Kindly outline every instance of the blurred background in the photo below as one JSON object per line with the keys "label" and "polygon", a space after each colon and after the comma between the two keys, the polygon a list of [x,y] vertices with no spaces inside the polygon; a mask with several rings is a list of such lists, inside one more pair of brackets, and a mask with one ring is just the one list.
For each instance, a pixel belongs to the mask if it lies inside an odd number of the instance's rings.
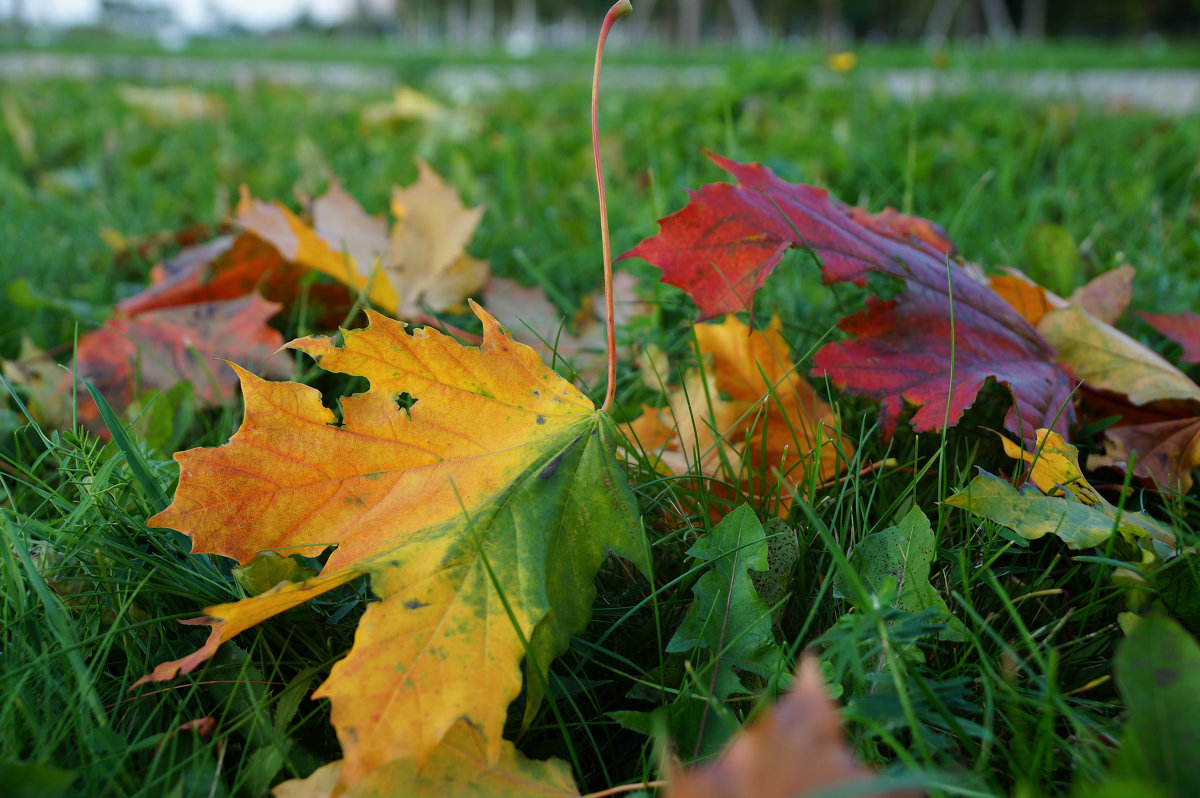
{"label": "blurred background", "polygon": [[[0,0],[0,31],[6,44],[38,44],[108,38],[153,40],[169,50],[214,37],[370,37],[420,46],[498,47],[518,56],[542,48],[573,48],[590,42],[609,0],[564,3],[551,0],[257,0],[251,4],[240,0]],[[831,46],[858,43],[938,43],[952,39],[973,39],[1002,47],[1010,43],[1069,38],[1137,40],[1152,45],[1161,40],[1194,39],[1200,31],[1200,0],[841,0],[637,0],[635,15],[614,34],[619,41],[684,48],[717,45],[750,48],[774,41],[821,42]]]}

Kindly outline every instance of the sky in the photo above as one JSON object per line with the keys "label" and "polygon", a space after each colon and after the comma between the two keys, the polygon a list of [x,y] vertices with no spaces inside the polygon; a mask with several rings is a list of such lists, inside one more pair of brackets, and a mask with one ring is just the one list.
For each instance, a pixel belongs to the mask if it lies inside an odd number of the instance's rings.
{"label": "sky", "polygon": [[[212,0],[142,0],[148,5],[152,4],[167,7],[174,11],[176,19],[189,29],[202,30],[210,20],[209,8],[218,8],[226,17],[249,27],[269,28],[293,21],[306,7],[318,21],[331,22],[340,18],[348,4],[345,0]],[[27,21],[54,25],[87,23],[97,20],[101,0],[24,0],[23,5]],[[20,4],[20,0],[0,0],[0,14],[7,15],[15,2]]]}

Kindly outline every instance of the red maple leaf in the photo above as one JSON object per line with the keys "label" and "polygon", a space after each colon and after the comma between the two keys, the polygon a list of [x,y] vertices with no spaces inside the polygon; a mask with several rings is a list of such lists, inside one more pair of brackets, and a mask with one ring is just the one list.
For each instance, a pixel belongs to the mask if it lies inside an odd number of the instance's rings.
{"label": "red maple leaf", "polygon": [[790,246],[808,250],[820,261],[824,283],[850,282],[863,287],[872,272],[903,280],[904,290],[892,299],[869,298],[866,309],[839,322],[851,340],[829,344],[816,354],[814,374],[828,377],[848,391],[881,400],[883,429],[890,435],[907,401],[918,407],[911,424],[918,433],[956,423],[989,379],[1005,383],[1015,399],[1005,425],[1031,436],[1035,427],[1051,428],[1063,435],[1074,415],[1068,399],[1074,384],[1065,369],[1054,362],[1055,352],[1038,331],[989,288],[950,257],[953,248],[943,232],[931,222],[889,210],[875,216],[847,205],[817,187],[787,183],[759,164],[741,164],[709,153],[709,157],[736,177],[739,185],[713,184],[692,192],[688,207],[660,221],[661,231],[621,257],[641,257],[663,270],[663,282],[681,287],[698,303],[702,318],[750,309],[753,296]]}

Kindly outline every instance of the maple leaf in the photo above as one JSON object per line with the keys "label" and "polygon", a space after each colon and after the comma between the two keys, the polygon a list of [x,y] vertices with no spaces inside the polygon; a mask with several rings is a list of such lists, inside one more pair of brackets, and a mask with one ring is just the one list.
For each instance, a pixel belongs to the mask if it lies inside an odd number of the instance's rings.
{"label": "maple leaf", "polygon": [[[273,376],[282,378],[291,372],[291,359],[284,353],[276,354],[283,341],[281,334],[265,323],[280,307],[253,294],[239,298],[151,310],[130,317],[119,313],[99,328],[80,337],[75,351],[75,372],[94,385],[118,413],[147,391],[167,389],[182,381],[190,383],[201,405],[217,405],[231,398],[237,381],[233,369],[219,361],[218,356],[232,356]],[[89,398],[81,396],[78,408],[79,419],[100,434],[104,430],[97,407]],[[57,390],[68,393],[72,374],[62,375]]]}
{"label": "maple leaf", "polygon": [[827,693],[817,660],[810,657],[802,660],[793,685],[778,704],[742,729],[713,763],[689,769],[673,767],[665,793],[668,798],[787,798],[853,784],[854,794],[868,798],[915,798],[922,793],[915,790],[871,790],[872,772],[858,761],[845,742],[838,713]]}
{"label": "maple leaf", "polygon": [[1076,305],[1046,314],[1037,327],[1058,350],[1058,359],[1068,365],[1073,373],[1091,387],[1125,394],[1132,403],[1139,405],[1161,400],[1185,400],[1200,401],[1200,388],[1178,369],[1146,346],[1093,316]]}
{"label": "maple leaf", "polygon": [[335,182],[325,194],[313,201],[311,227],[279,202],[269,204],[253,199],[245,190],[236,212],[236,223],[277,248],[285,259],[337,279],[357,291],[362,291],[378,310],[409,318],[421,315],[423,305],[437,311],[460,303],[467,294],[483,285],[488,274],[488,264],[463,252],[482,217],[482,208],[466,209],[454,188],[444,183],[428,165],[418,159],[419,178],[411,187],[394,189],[390,208],[395,221],[389,235],[386,220],[370,215]]}
{"label": "maple leaf", "polygon": [[151,270],[151,286],[117,304],[117,311],[131,316],[151,310],[210,301],[237,298],[256,292],[271,301],[289,308],[303,294],[310,310],[317,309],[317,324],[323,327],[335,327],[347,317],[355,300],[344,284],[324,282],[307,284],[311,270],[283,259],[276,248],[248,232],[235,236],[221,236],[202,245],[190,248],[154,266]]}
{"label": "maple leaf", "polygon": [[331,798],[336,795],[346,798],[390,798],[397,795],[398,785],[403,785],[403,795],[417,798],[578,798],[579,794],[566,764],[555,760],[543,761],[527,760],[509,741],[502,741],[499,757],[493,762],[488,759],[486,741],[477,729],[460,718],[422,768],[416,768],[411,760],[394,760],[371,771],[344,791],[338,792],[345,763],[341,760],[324,765],[306,778],[285,782],[273,788],[274,798]]}
{"label": "maple leaf", "polygon": [[1200,314],[1185,312],[1177,314],[1162,314],[1140,313],[1141,317],[1158,331],[1183,347],[1182,359],[1189,363],[1200,363]]}
{"label": "maple leaf", "polygon": [[1060,297],[1032,280],[1021,271],[1011,268],[1006,269],[1004,274],[987,277],[989,287],[1017,310],[1027,321],[1036,326],[1046,314],[1054,310],[1065,308],[1073,304],[1078,306],[1105,323],[1112,324],[1122,315],[1132,299],[1132,281],[1136,271],[1132,266],[1124,265],[1103,273],[1074,291],[1067,300]]}
{"label": "maple leaf", "polygon": [[1090,455],[1088,461],[1089,468],[1113,466],[1124,470],[1132,458],[1134,465],[1134,476],[1185,494],[1189,492],[1194,484],[1191,472],[1200,466],[1200,414],[1195,416],[1145,424],[1116,426],[1105,430],[1105,449],[1103,453]]}
{"label": "maple leaf", "polygon": [[[1016,270],[990,280],[990,285],[1036,327],[1058,351],[1057,358],[1085,383],[1087,403],[1104,405],[1097,418],[1120,416],[1118,424],[1104,429],[1105,452],[1088,456],[1089,469],[1110,466],[1123,470],[1132,458],[1135,478],[1187,494],[1193,483],[1191,471],[1200,465],[1200,418],[1195,409],[1200,397],[1200,387],[1156,352],[1111,326],[1131,301],[1133,269],[1126,265],[1102,274],[1073,293],[1070,300],[1061,299]],[[1187,315],[1142,315],[1153,324],[1161,324],[1160,331],[1184,345],[1187,359],[1187,336],[1198,328]]]}
{"label": "maple leaf", "polygon": [[1075,414],[1068,400],[1073,384],[1066,372],[1053,362],[1054,350],[1020,314],[955,261],[948,259],[948,242],[928,223],[894,212],[874,216],[849,208],[820,188],[786,183],[760,164],[741,164],[709,153],[709,157],[736,177],[739,185],[713,184],[692,193],[688,207],[660,221],[661,231],[621,257],[639,256],[663,270],[663,281],[681,287],[697,302],[702,320],[721,313],[751,309],[751,299],[790,246],[808,250],[820,260],[824,283],[851,282],[863,287],[872,273],[903,280],[904,290],[891,300],[869,297],[866,310],[842,320],[839,325],[852,339],[824,346],[814,358],[814,374],[831,378],[845,389],[882,401],[881,420],[886,435],[893,431],[906,402],[918,406],[910,422],[918,433],[956,423],[986,382],[994,379],[1006,385],[1015,399],[1005,426],[1030,432],[1037,425],[1065,431]]}
{"label": "maple leaf", "polygon": [[[260,550],[313,555],[335,546],[320,575],[301,583],[284,582],[259,596],[207,609],[198,623],[213,627],[207,642],[196,654],[161,665],[143,680],[164,680],[197,667],[226,639],[272,615],[367,573],[379,601],[367,607],[352,649],[314,695],[329,698],[345,760],[339,782],[348,787],[388,761],[409,760],[420,770],[459,719],[468,718],[481,735],[485,764],[499,762],[506,708],[522,689],[521,662],[529,649],[527,700],[536,706],[545,667],[588,620],[594,592],[591,581],[609,549],[647,568],[633,497],[613,457],[615,427],[609,417],[516,341],[484,310],[473,305],[485,328],[481,347],[466,347],[427,327],[407,333],[403,324],[371,312],[367,329],[343,332],[342,346],[320,336],[293,341],[289,346],[313,356],[324,370],[366,377],[370,390],[343,399],[341,425],[311,387],[267,382],[239,369],[246,408],[244,424],[224,447],[179,452],[180,480],[172,505],[147,523],[188,533],[195,551],[219,553],[247,563]],[[402,393],[416,400],[407,411],[396,404]]]}
{"label": "maple leaf", "polygon": [[[795,370],[777,318],[763,331],[753,330],[732,315],[719,325],[698,324],[693,327],[701,357],[712,361],[705,371],[690,370],[683,385],[669,392],[666,409],[649,408],[628,426],[628,436],[649,453],[656,456],[667,471],[676,474],[691,472],[715,478],[713,488],[718,494],[737,499],[719,483],[726,466],[743,482],[742,489],[747,495],[765,497],[779,492],[778,473],[787,486],[802,486],[814,468],[822,481],[836,476],[853,452],[853,445],[836,431],[833,411]],[[791,487],[779,491],[780,514],[785,516],[792,500]]]}

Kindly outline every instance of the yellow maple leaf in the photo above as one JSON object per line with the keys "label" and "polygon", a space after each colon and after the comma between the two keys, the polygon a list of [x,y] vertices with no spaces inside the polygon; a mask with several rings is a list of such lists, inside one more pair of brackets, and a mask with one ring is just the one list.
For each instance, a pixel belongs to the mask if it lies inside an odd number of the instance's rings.
{"label": "yellow maple leaf", "polygon": [[[240,370],[246,407],[244,424],[224,447],[179,452],[180,482],[172,505],[147,523],[182,531],[193,537],[193,549],[250,561],[259,550],[314,555],[335,545],[320,575],[303,583],[286,582],[256,597],[208,608],[199,622],[213,627],[208,643],[195,654],[160,666],[144,680],[162,680],[197,667],[224,641],[255,623],[366,573],[380,601],[369,606],[361,619],[353,648],[314,695],[329,698],[345,760],[338,782],[346,788],[387,763],[405,760],[419,771],[462,717],[476,727],[487,766],[500,761],[506,708],[522,689],[521,662],[529,651],[527,701],[536,706],[544,669],[591,616],[592,579],[609,549],[648,567],[634,500],[612,454],[616,435],[612,420],[475,305],[485,330],[481,347],[466,347],[427,327],[407,333],[404,325],[372,312],[365,330],[343,331],[342,346],[322,336],[296,340],[289,347],[308,353],[327,371],[363,376],[371,389],[342,400],[340,424],[316,391],[300,384],[266,382]],[[407,411],[396,403],[401,393],[416,399]]]}
{"label": "yellow maple leaf", "polygon": [[834,412],[797,373],[776,318],[764,331],[752,330],[732,315],[719,324],[698,324],[693,327],[701,355],[710,362],[703,374],[698,370],[688,371],[683,386],[668,393],[668,407],[658,410],[651,408],[628,426],[629,436],[648,453],[657,457],[666,472],[677,474],[692,472],[718,478],[728,469],[742,482],[742,491],[761,498],[777,490],[779,474],[787,484],[780,494],[780,514],[786,514],[791,502],[791,486],[802,486],[814,470],[822,481],[838,475],[854,447],[834,429]]}
{"label": "yellow maple leaf", "polygon": [[335,182],[325,194],[313,201],[311,227],[280,202],[266,203],[252,198],[244,188],[235,216],[238,225],[274,246],[286,259],[328,275],[363,293],[374,307],[386,313],[404,318],[419,316],[424,305],[437,312],[457,304],[485,283],[489,272],[488,263],[464,253],[482,217],[483,208],[465,208],[455,188],[448,185],[426,164],[418,159],[419,177],[411,187],[394,189],[391,206],[394,221],[390,234],[385,220],[369,214]]}
{"label": "yellow maple leaf", "polygon": [[370,772],[344,792],[337,792],[345,764],[341,759],[323,766],[304,779],[291,780],[273,788],[274,798],[330,798],[336,794],[344,798],[390,798],[399,794],[415,798],[579,798],[569,767],[559,761],[536,761],[527,759],[509,742],[503,740],[500,755],[495,762],[488,762],[484,741],[478,730],[461,719],[454,725],[423,767],[417,769],[410,759],[390,762]]}

